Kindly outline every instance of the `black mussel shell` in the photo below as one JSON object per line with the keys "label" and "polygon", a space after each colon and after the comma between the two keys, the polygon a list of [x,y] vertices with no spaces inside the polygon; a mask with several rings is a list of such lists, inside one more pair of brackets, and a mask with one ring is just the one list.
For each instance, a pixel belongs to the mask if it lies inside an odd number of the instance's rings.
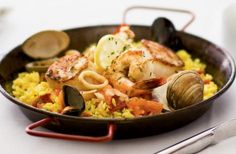
{"label": "black mussel shell", "polygon": [[84,112],[85,106],[85,102],[82,96],[79,91],[75,88],[68,86],[63,86],[64,102],[66,107],[65,108],[63,112],[63,114],[71,115],[75,115],[76,116],[80,115],[80,112],[81,114],[83,110]]}
{"label": "black mussel shell", "polygon": [[74,116],[79,116],[81,112],[79,109],[72,107],[68,106],[64,108],[62,112],[62,114]]}
{"label": "black mussel shell", "polygon": [[180,40],[177,36],[176,34],[176,30],[173,24],[169,19],[162,17],[158,18],[157,18],[153,23],[151,27],[151,36],[152,40],[164,45],[174,50],[177,50],[181,48],[182,44]]}

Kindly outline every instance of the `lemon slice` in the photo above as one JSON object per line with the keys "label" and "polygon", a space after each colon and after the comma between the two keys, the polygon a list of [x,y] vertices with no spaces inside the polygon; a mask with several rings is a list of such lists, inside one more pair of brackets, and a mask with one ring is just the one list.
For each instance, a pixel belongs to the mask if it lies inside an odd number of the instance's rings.
{"label": "lemon slice", "polygon": [[127,45],[125,42],[118,37],[114,35],[109,34],[102,37],[99,41],[96,48],[94,56],[94,61],[96,65],[97,69],[104,70],[110,66],[112,61],[113,60],[118,56],[126,49]]}

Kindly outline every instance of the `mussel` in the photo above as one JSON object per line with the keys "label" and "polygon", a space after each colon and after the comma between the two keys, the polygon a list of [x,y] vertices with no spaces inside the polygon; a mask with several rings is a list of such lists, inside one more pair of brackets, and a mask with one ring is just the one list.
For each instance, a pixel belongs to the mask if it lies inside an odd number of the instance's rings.
{"label": "mussel", "polygon": [[153,23],[151,27],[151,36],[152,40],[157,42],[170,48],[174,50],[180,49],[182,45],[181,40],[177,37],[176,30],[173,24],[169,19],[162,17],[158,18],[153,22]]}
{"label": "mussel", "polygon": [[169,77],[167,83],[157,88],[153,91],[153,96],[161,102],[164,103],[164,108],[167,110],[175,110],[183,108],[194,104],[199,103],[203,100],[203,94],[204,84],[201,78],[198,73],[194,71],[186,70],[187,71],[182,71]]}
{"label": "mussel", "polygon": [[35,34],[29,38],[23,43],[22,48],[25,54],[26,54],[32,58],[37,59],[45,59],[53,57],[57,55],[62,51],[68,47],[70,40],[69,36],[64,32],[62,31],[50,30],[46,30],[48,31],[42,31],[38,33]]}
{"label": "mussel", "polygon": [[62,114],[74,116],[78,116],[84,111],[85,107],[85,102],[82,95],[80,93],[77,89],[66,85],[64,86],[63,87],[63,95],[65,108],[62,110]]}

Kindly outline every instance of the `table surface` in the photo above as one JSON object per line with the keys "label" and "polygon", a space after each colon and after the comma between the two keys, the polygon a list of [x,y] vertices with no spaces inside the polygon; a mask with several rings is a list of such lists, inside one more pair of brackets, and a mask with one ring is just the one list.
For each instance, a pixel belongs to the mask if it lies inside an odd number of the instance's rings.
{"label": "table surface", "polygon": [[[46,29],[66,29],[76,27],[89,25],[118,23],[121,22],[122,13],[127,6],[136,5],[162,6],[166,7],[181,8],[193,11],[196,15],[196,19],[192,25],[188,27],[186,31],[200,36],[209,40],[227,49],[224,42],[223,31],[224,26],[222,18],[223,12],[227,6],[234,2],[231,0],[193,0],[189,1],[171,0],[161,0],[157,1],[149,0],[134,0],[130,1],[124,0],[101,0],[97,1],[91,0],[82,1],[76,0],[39,0],[41,1],[25,0],[18,1],[12,0],[0,0],[0,7],[5,7],[9,8],[9,12],[4,17],[0,17],[0,55],[4,54],[20,43],[33,33]],[[7,100],[6,98],[0,95],[1,102],[0,107],[0,116],[2,123],[0,126],[0,153],[8,154],[9,153],[25,154],[30,153],[38,154],[57,153],[82,153],[89,154],[95,153],[100,154],[133,153],[137,154],[148,153],[153,153],[161,149],[184,139],[224,121],[232,119],[236,117],[236,95],[234,94],[236,87],[235,82],[229,90],[214,103],[210,110],[206,112],[203,116],[188,125],[170,132],[150,137],[125,140],[117,140],[107,143],[93,143],[69,141],[44,138],[34,137],[27,135],[24,130],[27,125],[31,123],[21,112],[16,105]],[[127,17],[129,23],[134,23],[150,25],[154,18],[158,16],[166,16],[173,20],[178,30],[190,18],[185,15],[150,11],[135,11],[130,13]],[[208,153],[236,153],[235,142],[236,144],[236,137],[233,137],[199,152],[203,154]]]}

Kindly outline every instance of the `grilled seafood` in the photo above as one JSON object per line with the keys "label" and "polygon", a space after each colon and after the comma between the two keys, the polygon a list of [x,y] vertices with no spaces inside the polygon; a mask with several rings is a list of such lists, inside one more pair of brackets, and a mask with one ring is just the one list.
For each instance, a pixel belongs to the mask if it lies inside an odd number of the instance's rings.
{"label": "grilled seafood", "polygon": [[[183,61],[170,49],[159,44],[155,42],[143,39],[141,42],[145,46],[152,56],[153,57],[152,60],[145,61],[145,62],[141,64],[141,66],[144,70],[143,72],[139,71],[136,71],[136,76],[140,76],[141,79],[147,79],[151,77],[164,77],[166,78],[182,69],[182,68],[184,65]],[[147,76],[149,75],[150,77]]]}
{"label": "grilled seafood", "polygon": [[77,54],[69,55],[67,55],[61,58],[52,64],[47,71],[46,76],[47,77],[53,80],[56,80],[60,82],[64,82],[69,80],[70,79],[74,77],[80,72],[88,66],[88,61],[86,57],[82,57],[79,53],[78,51]]}
{"label": "grilled seafood", "polygon": [[[63,114],[77,116],[112,117],[128,118],[159,114],[165,110],[171,111],[183,108],[200,102],[203,98],[203,90],[204,84],[201,78],[197,72],[188,70],[182,71],[185,67],[183,61],[169,48],[150,40],[143,39],[139,42],[134,42],[135,33],[126,25],[121,25],[114,34],[108,34],[102,37],[97,44],[93,44],[82,53],[73,49],[67,51],[63,57],[57,57],[52,62],[51,55],[38,54],[46,60],[37,61],[26,65],[26,68],[31,71],[38,71],[23,74],[13,83],[14,95],[22,100],[31,94],[35,95],[27,103],[39,108]],[[22,84],[29,81],[35,82],[27,86],[30,88],[21,89]],[[65,49],[65,45],[58,50],[51,54],[56,55]],[[48,65],[38,68],[35,65],[46,63]],[[31,55],[29,50],[25,50],[26,54]],[[41,40],[35,39],[36,43],[40,43]],[[61,37],[63,33],[55,32]],[[44,35],[53,34],[49,32]],[[37,80],[32,80],[32,78],[37,78]],[[37,34],[36,38],[41,36]],[[34,86],[39,84],[41,86]]]}
{"label": "grilled seafood", "polygon": [[126,104],[128,104],[128,108],[132,110],[132,112],[135,116],[139,116],[150,115],[160,114],[163,108],[163,105],[160,103],[156,101],[152,101],[141,98],[134,97],[130,99],[130,101]]}
{"label": "grilled seafood", "polygon": [[[45,75],[45,77],[50,86],[54,88],[62,88],[63,85],[72,85],[72,87],[74,83],[77,83],[78,78],[76,77],[80,72],[88,67],[88,61],[86,57],[82,57],[78,52],[77,54],[69,55],[67,55],[59,59],[52,64],[48,69]],[[79,87],[77,88],[81,90],[84,87],[79,86]]]}
{"label": "grilled seafood", "polygon": [[63,85],[69,85],[83,91],[98,89],[105,87],[108,83],[107,79],[101,75],[91,70],[95,69],[90,64],[89,66],[89,62],[87,58],[78,52],[73,51],[56,61],[50,66],[45,75],[46,80],[47,80],[51,87],[61,89]]}
{"label": "grilled seafood", "polygon": [[[127,94],[130,96],[135,96],[148,94],[151,92],[147,90],[142,90],[142,88],[137,86],[134,88],[133,86],[135,85],[134,74],[133,74],[135,69],[144,69],[139,66],[139,64],[151,58],[151,55],[147,55],[150,53],[145,53],[144,51],[140,50],[128,50],[124,52],[118,57],[118,58],[113,61],[111,65],[108,69],[106,73],[106,75],[109,80],[114,87],[122,92]],[[158,84],[159,87],[159,82],[154,82],[158,81],[158,79],[154,81],[152,82]]]}
{"label": "grilled seafood", "polygon": [[119,37],[120,38],[125,41],[132,42],[134,37],[135,37],[135,33],[132,31],[128,25],[121,25],[117,30],[115,33],[115,35]]}
{"label": "grilled seafood", "polygon": [[133,87],[135,82],[138,82],[145,86],[145,83],[149,83],[149,85],[153,84],[152,87],[156,87],[160,86],[163,82],[156,82],[161,81],[160,79],[166,78],[182,69],[183,63],[178,56],[174,54],[171,50],[151,41],[143,40],[142,42],[147,49],[137,50],[133,50],[129,49],[120,54],[116,59],[112,61],[111,66],[107,70],[107,77],[111,83],[114,87],[131,96],[136,96],[145,94],[149,94],[147,90],[142,90],[142,88]]}

